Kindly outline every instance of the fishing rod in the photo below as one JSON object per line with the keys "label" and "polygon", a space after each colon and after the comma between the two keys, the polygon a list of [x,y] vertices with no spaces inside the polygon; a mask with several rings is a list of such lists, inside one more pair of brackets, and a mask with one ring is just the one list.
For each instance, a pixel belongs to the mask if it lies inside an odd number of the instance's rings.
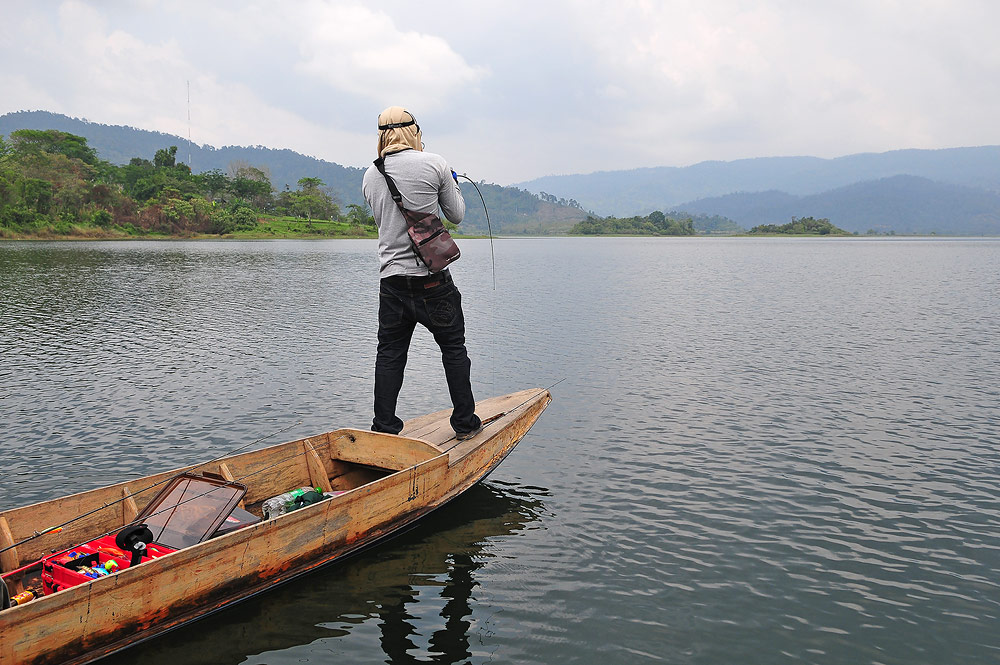
{"label": "fishing rod", "polygon": [[[65,527],[79,520],[96,513],[172,480],[181,474],[176,474],[157,482],[139,491],[117,500],[106,503],[97,508],[77,516],[59,525],[45,529],[7,547],[0,549],[0,553],[7,551],[47,534],[60,532]],[[185,467],[187,472],[223,459],[236,452],[274,436],[302,423],[299,421],[288,426],[235,449],[233,451],[196,465]],[[507,411],[495,415],[483,421],[482,425],[484,429],[506,415],[520,408],[545,391],[549,390],[567,379],[563,378],[540,391]],[[238,482],[273,468],[298,457],[309,454],[309,448],[302,451],[281,459],[271,464],[236,478],[232,482]],[[195,499],[205,496],[221,488],[215,487],[205,492],[191,497],[171,506],[148,516],[152,517]],[[349,437],[350,433],[339,436],[334,441]],[[115,531],[104,532],[101,537],[117,532]]]}
{"label": "fishing rod", "polygon": [[[298,457],[309,454],[312,450],[306,449],[278,460],[271,464],[243,475],[228,482],[238,482],[272,469]],[[566,380],[565,377],[541,390],[507,411],[502,412],[484,420],[482,424],[483,428],[497,421],[502,417],[517,410],[540,395]],[[147,516],[147,519],[172,510],[181,505],[225,488],[225,486],[217,486],[164,508]],[[351,437],[352,433],[347,433],[333,439],[330,443]],[[117,532],[109,531],[101,537]]]}
{"label": "fishing rod", "polygon": [[[542,389],[537,393],[533,394],[527,399],[507,411],[501,412],[483,420],[481,423],[481,428],[484,429],[508,414],[520,408],[546,391],[547,391],[563,382],[567,379],[564,377],[547,387]],[[443,443],[456,439],[457,435],[454,435]]]}
{"label": "fishing rod", "polygon": [[[227,483],[236,483],[274,468],[299,457],[310,454],[311,449],[307,447],[306,449],[289,456],[282,458],[271,464],[233,479]],[[189,502],[208,495],[216,491],[227,488],[227,485],[220,485],[172,504],[146,516],[144,519],[148,519],[154,517],[163,513],[175,510],[179,506]],[[344,434],[329,442],[332,443],[351,436],[351,434]],[[121,531],[121,528],[103,533],[99,538]]]}
{"label": "fishing rod", "polygon": [[[112,506],[128,498],[124,497],[120,500],[107,503],[96,509],[74,518],[57,527],[52,527],[0,550],[4,552],[46,534],[61,532],[62,528],[78,520]],[[230,481],[235,482],[241,481],[274,468],[294,459],[314,452],[310,446],[304,446],[302,450],[256,470],[244,474]],[[484,420],[482,424],[483,429],[509,414],[519,409],[543,393],[565,381],[564,377],[530,396],[512,408]],[[218,486],[180,501],[148,515],[144,519],[154,517],[163,513],[176,510],[179,506],[225,488],[227,486]],[[291,428],[300,423],[299,421],[256,440],[233,449],[234,453]],[[4,574],[4,578],[33,569],[41,564],[43,558]],[[138,538],[133,555],[133,565],[142,558],[140,554],[136,559],[136,553],[144,549],[145,542],[142,536],[131,534],[133,538]],[[185,469],[190,471],[223,459],[231,452]],[[178,477],[186,471],[182,471],[129,496],[143,492]],[[126,532],[116,529],[103,533],[98,539],[118,532],[120,537]],[[329,443],[351,437],[351,433],[346,433]],[[144,527],[148,531],[144,524],[133,524],[132,528]],[[72,547],[62,551],[71,551]]]}
{"label": "fishing rod", "polygon": [[[75,517],[59,525],[47,528],[41,531],[36,531],[30,536],[16,543],[0,549],[0,554],[48,534],[57,533],[67,526],[79,520],[116,505],[129,499],[144,493],[176,478],[180,474],[175,474],[138,491],[130,493],[122,498],[106,503],[99,507]],[[266,440],[301,424],[301,420],[236,448],[208,461],[183,467],[187,470],[193,470],[213,463],[230,456],[244,449]]]}
{"label": "fishing rod", "polygon": [[[43,536],[49,534],[59,533],[66,527],[78,521],[149,491],[172,480],[181,474],[175,474],[113,501],[104,503],[99,507],[76,516],[60,524],[35,532],[30,536],[8,546],[0,548],[0,553],[9,551]],[[286,431],[302,423],[298,421],[245,444],[241,445],[207,461],[184,467],[185,471],[192,471],[221,460]],[[483,429],[509,413],[516,410],[538,395],[536,394],[509,410],[495,415],[483,421],[482,425]],[[234,480],[235,482],[251,476],[306,453],[298,453],[290,457],[280,460],[274,464]],[[564,378],[541,390],[548,390],[565,381]],[[199,495],[191,498],[198,498],[204,495]]]}
{"label": "fishing rod", "polygon": [[[120,502],[120,500],[114,502],[108,503],[94,510],[79,516],[59,527],[54,527],[38,532],[33,536],[0,551],[2,552],[27,542],[47,533],[57,533],[62,530],[62,527],[85,516],[90,515]],[[146,519],[154,517],[163,513],[175,510],[179,506],[210,494],[221,489],[225,489],[229,485],[223,485],[214,487],[208,490],[172,504],[143,518]],[[277,461],[271,464],[251,472],[227,482],[238,482],[250,477],[271,469],[288,461],[304,455],[308,455],[311,451],[308,447],[306,449]],[[41,563],[42,559],[40,559],[14,570],[3,574],[3,577],[9,577],[15,574],[27,571],[36,567]],[[122,532],[121,528],[105,532],[95,538],[95,540],[110,535]],[[154,484],[147,488],[147,490],[163,483],[174,479],[180,476],[182,472],[164,480]],[[209,461],[192,467],[188,470],[193,470],[210,463],[215,460]],[[338,441],[352,435],[344,434],[332,441]],[[60,552],[60,554],[71,550],[76,546],[74,545]],[[53,550],[53,554],[56,554],[56,550]],[[216,459],[222,459],[222,457]]]}
{"label": "fishing rod", "polygon": [[488,209],[483,195],[475,181],[470,178],[467,174],[457,174],[453,171],[454,176],[457,183],[459,177],[466,179],[473,185],[479,195],[483,205],[486,218],[490,242],[491,255],[492,283],[494,294],[491,310],[492,316],[491,327],[493,331],[492,365],[493,367],[493,388],[496,389],[496,298],[495,294],[496,290],[496,280],[495,255],[491,225]]}
{"label": "fishing rod", "polygon": [[480,197],[483,204],[487,223],[491,250],[491,258],[493,285],[493,290],[496,291],[496,280],[495,259],[495,255],[493,243],[493,238],[489,214],[483,195],[474,180],[473,180],[465,174],[456,174],[456,180],[460,177],[469,181],[476,190]]}

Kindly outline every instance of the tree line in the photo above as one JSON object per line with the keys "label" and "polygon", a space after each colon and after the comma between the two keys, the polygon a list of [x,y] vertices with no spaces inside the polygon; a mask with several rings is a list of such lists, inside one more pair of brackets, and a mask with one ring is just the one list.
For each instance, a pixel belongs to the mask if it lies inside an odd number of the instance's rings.
{"label": "tree line", "polygon": [[582,210],[582,206],[574,199],[570,199],[560,198],[542,191],[537,196],[542,200],[553,204],[580,209]]}
{"label": "tree line", "polygon": [[177,161],[177,146],[158,149],[151,160],[136,156],[121,167],[100,159],[84,138],[60,130],[14,130],[6,140],[0,135],[0,235],[99,235],[102,230],[135,235],[150,233],[186,235],[210,233],[223,234],[256,229],[263,219],[280,217],[338,224],[362,236],[374,229],[374,221],[365,205],[349,204],[345,212],[319,177],[300,177],[297,189],[274,190],[267,168],[236,161],[224,172],[216,169],[195,175],[185,163]]}
{"label": "tree line", "polygon": [[749,234],[753,235],[760,234],[820,235],[851,235],[851,233],[835,226],[826,218],[816,219],[812,217],[797,218],[793,216],[791,222],[782,225],[768,224],[756,226],[750,229]]}
{"label": "tree line", "polygon": [[668,215],[660,211],[655,211],[645,216],[637,216],[625,218],[607,217],[603,218],[591,216],[573,226],[570,233],[586,235],[637,235],[660,236],[688,236],[697,234],[692,217]]}

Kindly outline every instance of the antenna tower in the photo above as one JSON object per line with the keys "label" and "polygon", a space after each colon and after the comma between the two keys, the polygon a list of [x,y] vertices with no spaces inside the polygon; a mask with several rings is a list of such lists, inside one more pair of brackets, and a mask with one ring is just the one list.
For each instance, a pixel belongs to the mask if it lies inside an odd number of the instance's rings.
{"label": "antenna tower", "polygon": [[187,109],[188,131],[189,148],[188,163],[189,168],[192,168],[192,172],[193,174],[193,169],[191,161],[191,125],[190,102],[190,82],[191,81],[187,80]]}

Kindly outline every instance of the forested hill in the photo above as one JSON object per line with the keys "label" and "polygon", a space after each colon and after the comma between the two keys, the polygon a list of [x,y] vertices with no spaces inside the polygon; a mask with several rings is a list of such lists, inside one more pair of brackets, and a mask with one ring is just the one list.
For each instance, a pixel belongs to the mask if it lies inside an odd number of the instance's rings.
{"label": "forested hill", "polygon": [[[235,164],[261,168],[268,173],[274,190],[281,193],[287,185],[294,190],[300,178],[319,178],[343,207],[352,204],[366,205],[360,191],[364,169],[344,166],[284,149],[273,149],[262,146],[201,146],[174,135],[122,126],[106,125],[43,111],[21,111],[0,116],[0,137],[19,129],[53,129],[84,137],[100,158],[119,165],[127,164],[134,156],[152,160],[158,150],[177,145],[176,159],[191,166],[194,173],[203,173],[216,169],[225,173]],[[494,233],[555,233],[568,231],[574,224],[586,218],[587,212],[553,196],[540,196],[518,188],[478,183],[488,205]],[[462,188],[467,204],[467,216],[462,230],[468,233],[486,233],[487,227],[482,204],[474,188],[463,180]]]}
{"label": "forested hill", "polygon": [[42,111],[21,111],[0,116],[0,135],[6,136],[16,129],[53,129],[84,137],[100,158],[119,165],[127,164],[134,156],[152,160],[157,150],[173,146],[178,146],[177,159],[191,167],[194,173],[201,173],[215,169],[225,172],[232,163],[243,163],[257,167],[266,166],[274,189],[281,192],[288,184],[293,190],[301,177],[319,177],[343,204],[365,204],[360,192],[363,169],[343,166],[284,149],[277,150],[259,146],[227,146],[220,148],[199,145],[181,137],[132,127],[100,124]]}
{"label": "forested hill", "polygon": [[[540,235],[566,233],[577,223],[585,219],[587,215],[575,201],[559,200],[552,196],[539,195],[514,187],[506,187],[480,182],[477,185],[489,209],[490,223],[494,234],[529,234]],[[466,216],[462,226],[462,232],[486,232],[487,226],[483,203],[474,186],[463,179],[459,182],[466,204]]]}

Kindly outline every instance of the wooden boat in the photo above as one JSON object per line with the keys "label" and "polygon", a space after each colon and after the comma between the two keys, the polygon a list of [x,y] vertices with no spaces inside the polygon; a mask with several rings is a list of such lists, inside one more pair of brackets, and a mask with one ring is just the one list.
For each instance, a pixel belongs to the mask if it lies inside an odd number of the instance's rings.
{"label": "wooden boat", "polygon": [[[353,429],[340,429],[310,437],[11,510],[0,512],[0,549],[18,545],[0,554],[0,570],[12,593],[41,586],[41,560],[132,524],[156,494],[141,490],[187,473],[236,481],[247,488],[242,507],[259,518],[265,500],[304,485],[342,494],[253,524],[94,579],[0,611],[0,665],[33,665],[45,663],[86,663],[199,618],[321,566],[357,552],[397,532],[466,491],[487,476],[519,442],[552,399],[547,389],[532,389],[478,402],[477,412],[487,425],[475,438],[457,442],[449,424],[450,411],[443,411],[408,421],[399,437]],[[21,542],[67,519],[95,511],[55,532]]]}

